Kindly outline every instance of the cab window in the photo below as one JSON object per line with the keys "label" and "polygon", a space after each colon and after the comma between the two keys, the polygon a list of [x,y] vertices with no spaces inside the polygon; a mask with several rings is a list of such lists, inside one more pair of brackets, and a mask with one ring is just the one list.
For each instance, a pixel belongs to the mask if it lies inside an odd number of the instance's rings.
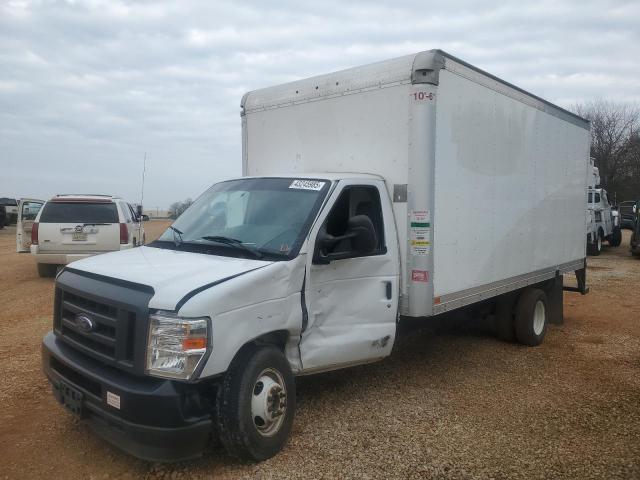
{"label": "cab window", "polygon": [[[372,186],[349,186],[343,190],[325,221],[323,227],[328,234],[337,237],[347,234],[348,219],[357,215],[366,215],[371,221],[375,231],[377,241],[376,248],[370,255],[380,255],[386,253],[386,247],[384,235],[384,226],[379,192],[377,188]],[[327,247],[327,254],[344,254],[340,258],[351,258],[361,256],[353,252],[350,239],[346,239],[338,242],[334,245]]]}

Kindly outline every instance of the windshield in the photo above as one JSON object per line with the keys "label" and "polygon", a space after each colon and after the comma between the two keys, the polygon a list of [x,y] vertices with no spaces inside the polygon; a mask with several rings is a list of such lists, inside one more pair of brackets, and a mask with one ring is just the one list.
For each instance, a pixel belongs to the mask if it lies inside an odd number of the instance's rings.
{"label": "windshield", "polygon": [[152,246],[205,253],[256,258],[264,256],[274,259],[292,258],[296,255],[329,188],[330,182],[326,180],[281,178],[252,178],[228,181],[216,184],[199,197]]}

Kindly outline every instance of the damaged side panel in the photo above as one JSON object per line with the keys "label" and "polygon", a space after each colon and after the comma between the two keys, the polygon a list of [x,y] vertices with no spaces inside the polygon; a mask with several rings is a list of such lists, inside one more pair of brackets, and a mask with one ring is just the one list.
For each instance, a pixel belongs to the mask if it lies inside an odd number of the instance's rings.
{"label": "damaged side panel", "polygon": [[322,370],[345,365],[372,361],[385,357],[391,353],[396,331],[395,304],[385,296],[387,282],[395,282],[394,276],[342,279],[311,286],[307,291],[309,310],[309,327],[303,334],[300,348],[304,371]]}
{"label": "damaged side panel", "polygon": [[303,283],[306,254],[288,262],[277,262],[233,279],[198,294],[192,298],[180,309],[179,314],[186,316],[198,315],[196,312],[207,311],[211,312],[212,326],[212,354],[202,373],[203,377],[214,375],[225,371],[235,355],[243,345],[265,334],[273,332],[285,332],[287,336],[285,351],[293,371],[297,372],[301,370],[298,348],[302,323],[301,292]]}
{"label": "damaged side panel", "polygon": [[[300,344],[300,354],[302,365],[302,373],[309,373],[378,360],[390,355],[395,339],[399,292],[399,269],[397,257],[397,239],[390,200],[383,182],[359,180],[350,181],[342,180],[330,200],[336,201],[342,190],[355,186],[370,185],[377,187],[380,193],[381,209],[386,248],[378,253],[331,261],[327,264],[313,264],[313,254],[308,255],[305,283],[305,297],[308,316],[307,327],[302,333]],[[327,216],[332,215],[331,209],[324,218],[320,218],[310,236],[313,241]],[[339,209],[340,203],[333,203]]]}

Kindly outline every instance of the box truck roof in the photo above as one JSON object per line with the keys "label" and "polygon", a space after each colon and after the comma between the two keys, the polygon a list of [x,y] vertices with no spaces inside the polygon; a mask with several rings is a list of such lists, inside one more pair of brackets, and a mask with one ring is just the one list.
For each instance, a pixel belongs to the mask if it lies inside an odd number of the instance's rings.
{"label": "box truck roof", "polygon": [[577,115],[441,50],[435,49],[392,59],[270,87],[249,92],[244,95],[241,102],[242,113],[258,110],[262,110],[344,95],[359,93],[371,89],[408,83],[425,83],[438,85],[440,69],[445,69],[466,76],[477,82],[480,78],[487,87],[582,127],[589,130],[589,121]]}

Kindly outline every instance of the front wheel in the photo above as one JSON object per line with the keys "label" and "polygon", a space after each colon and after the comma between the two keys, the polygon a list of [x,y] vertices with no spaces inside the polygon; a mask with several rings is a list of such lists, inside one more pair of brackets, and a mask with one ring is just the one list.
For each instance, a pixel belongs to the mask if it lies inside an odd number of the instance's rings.
{"label": "front wheel", "polygon": [[596,238],[593,242],[588,244],[588,254],[592,256],[598,256],[601,254],[602,250],[602,237],[599,231],[596,234]]}
{"label": "front wheel", "polygon": [[295,381],[288,362],[280,350],[273,346],[259,347],[248,347],[242,350],[231,364],[218,390],[216,406],[217,432],[228,453],[243,460],[256,461],[263,461],[277,454],[286,443],[292,426],[295,410]]}

